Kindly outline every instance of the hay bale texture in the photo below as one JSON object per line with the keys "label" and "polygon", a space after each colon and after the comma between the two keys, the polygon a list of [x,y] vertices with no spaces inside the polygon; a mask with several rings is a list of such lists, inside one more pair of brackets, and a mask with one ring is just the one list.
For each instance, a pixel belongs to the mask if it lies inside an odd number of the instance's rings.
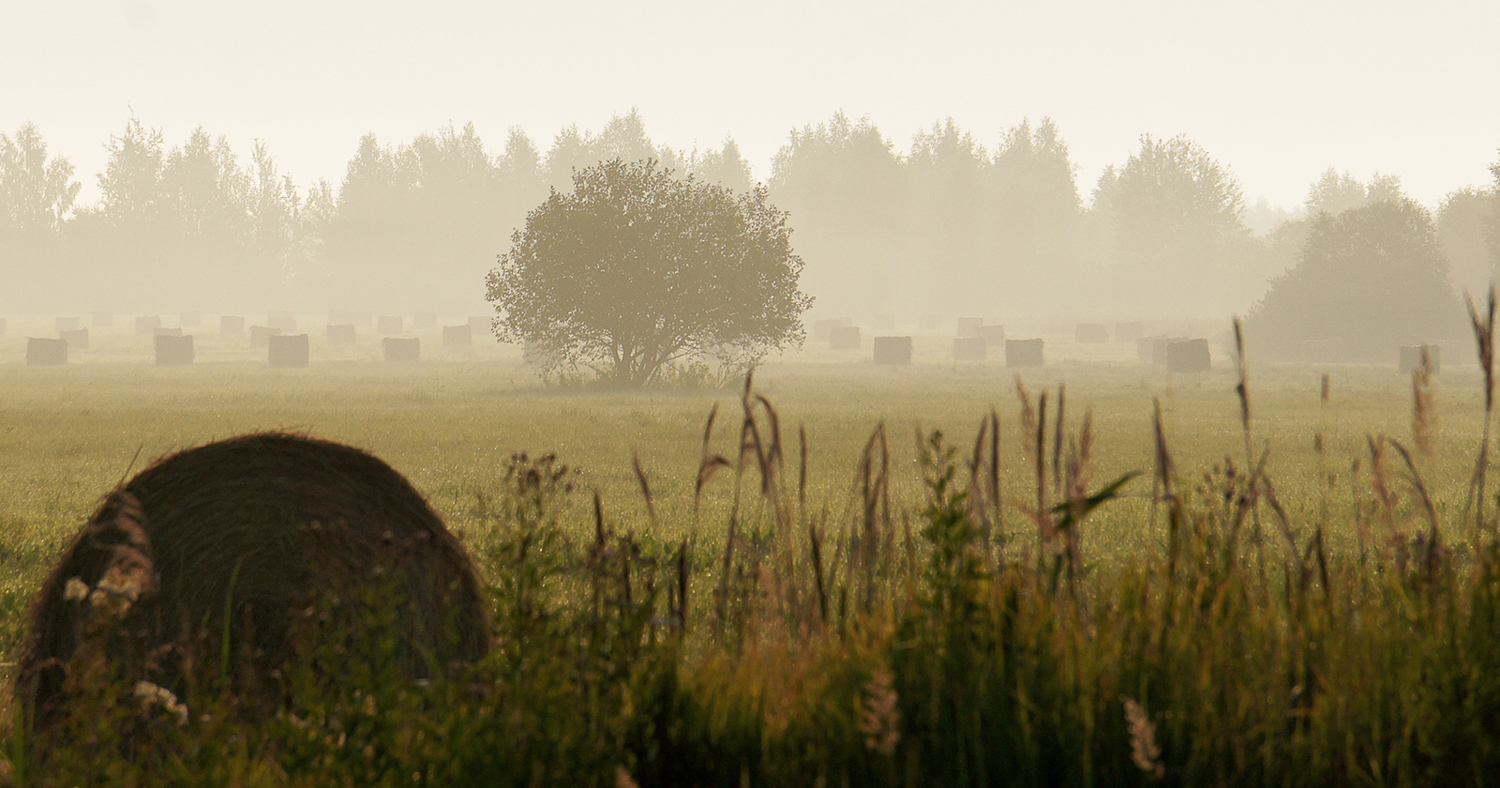
{"label": "hay bale texture", "polygon": [[1167,347],[1166,362],[1169,371],[1176,373],[1193,373],[1206,372],[1211,369],[1211,359],[1208,339],[1198,338],[1170,342]]}
{"label": "hay bale texture", "polygon": [[471,326],[466,323],[453,326],[444,326],[442,334],[442,344],[444,348],[463,348],[472,347],[472,337]]}
{"label": "hay bale texture", "polygon": [[90,345],[88,328],[77,328],[73,329],[64,329],[59,332],[59,338],[67,341],[69,349],[78,350],[88,350]]}
{"label": "hay bale texture", "polygon": [[1044,344],[1041,338],[1014,340],[1006,340],[1005,346],[1006,362],[1006,367],[1040,367],[1044,365]]}
{"label": "hay bale texture", "polygon": [[909,336],[884,336],[873,338],[873,362],[877,365],[910,365],[912,361],[913,338]]}
{"label": "hay bale texture", "polygon": [[829,348],[835,350],[852,350],[860,348],[862,343],[861,329],[856,326],[834,326],[829,335]]}
{"label": "hay bale texture", "polygon": [[1075,343],[1108,343],[1108,334],[1106,325],[1098,323],[1078,323],[1075,329]]}
{"label": "hay bale texture", "polygon": [[1441,366],[1441,347],[1433,344],[1424,344],[1411,346],[1400,346],[1398,356],[1398,368],[1401,374],[1408,375],[1424,366],[1423,353],[1427,354],[1426,362],[1429,374],[1439,374]]}
{"label": "hay bale texture", "polygon": [[393,362],[414,363],[420,361],[420,338],[385,337],[382,341],[383,357],[386,362]]}
{"label": "hay bale texture", "polygon": [[195,360],[193,335],[180,335],[158,334],[154,339],[155,365],[161,366],[191,365]]}
{"label": "hay bale texture", "polygon": [[276,335],[268,337],[268,364],[274,368],[297,368],[309,366],[309,336],[304,333],[294,335]]}
{"label": "hay bale texture", "polygon": [[[274,712],[287,696],[284,669],[300,660],[338,658],[346,665],[392,657],[402,673],[417,680],[444,673],[450,665],[476,660],[488,650],[490,635],[470,558],[429,505],[401,474],[371,454],[345,445],[286,433],[261,433],[215,442],[161,459],[111,493],[73,539],[44,582],[28,614],[28,632],[15,672],[14,696],[40,731],[65,717],[70,700],[103,691],[100,681],[150,682],[185,699],[189,689],[221,687],[233,694],[240,713],[253,716]],[[395,654],[371,654],[358,644],[377,642],[393,626]]]}
{"label": "hay bale texture", "polygon": [[68,344],[65,339],[55,338],[33,338],[27,340],[26,362],[27,366],[56,366],[68,364]]}
{"label": "hay bale texture", "polygon": [[953,356],[956,361],[983,361],[987,359],[987,343],[984,338],[975,336],[959,337],[953,340]]}
{"label": "hay bale texture", "polygon": [[326,340],[329,345],[352,345],[356,343],[356,326],[352,323],[326,325]]}

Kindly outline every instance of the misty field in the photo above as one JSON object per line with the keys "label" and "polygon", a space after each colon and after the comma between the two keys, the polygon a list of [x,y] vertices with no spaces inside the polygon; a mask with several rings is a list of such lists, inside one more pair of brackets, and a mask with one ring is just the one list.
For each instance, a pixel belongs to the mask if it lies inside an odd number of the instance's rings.
{"label": "misty field", "polygon": [[[371,344],[317,350],[310,368],[272,371],[253,350],[205,345],[193,367],[153,368],[132,337],[107,338],[66,368],[24,368],[15,332],[0,341],[0,588],[5,649],[14,652],[26,603],[64,544],[108,490],[162,454],[239,433],[282,428],[349,443],[374,452],[407,476],[472,548],[495,591],[502,641],[508,620],[504,515],[517,470],[548,454],[577,471],[576,491],[546,500],[568,549],[619,538],[639,563],[635,583],[658,579],[647,620],[615,608],[626,645],[604,660],[626,696],[588,694],[589,734],[537,724],[527,754],[554,781],[691,784],[740,775],[757,784],[912,784],[942,761],[945,784],[999,784],[998,758],[1018,763],[1015,780],[1074,784],[1225,782],[1419,784],[1492,762],[1489,750],[1459,762],[1450,750],[1468,734],[1423,730],[1456,690],[1418,658],[1451,658],[1479,670],[1438,620],[1485,629],[1464,595],[1495,581],[1462,514],[1484,423],[1484,381],[1473,359],[1450,351],[1414,419],[1414,381],[1388,366],[1251,365],[1249,461],[1233,360],[1216,347],[1213,372],[1184,376],[1135,361],[1134,345],[1078,345],[1049,339],[1048,367],[1015,372],[1001,362],[944,362],[951,337],[919,336],[913,367],[874,367],[864,352],[809,349],[759,367],[750,403],[762,458],[780,437],[776,484],[762,493],[766,464],[741,451],[742,390],[618,392],[540,385],[514,349],[427,350],[418,365],[383,364]],[[1037,515],[1037,414],[1044,414],[1042,488],[1050,507],[1138,471],[1074,529],[1078,559],[1038,534],[1064,514]],[[1338,675],[1377,654],[1395,683],[1419,674],[1424,697],[1380,685],[1360,699]],[[984,504],[985,545],[963,530],[976,511],[952,493],[970,485],[972,459],[999,484],[1001,505]],[[516,653],[559,634],[501,648],[531,684],[508,697],[568,701],[539,689],[559,679]],[[1448,581],[1401,585],[1438,522]],[[408,738],[367,729],[372,740],[406,742],[384,767],[446,785]],[[315,775],[349,768],[337,750],[271,749]],[[1175,471],[1175,505],[1160,496],[1154,403]],[[179,757],[174,768],[211,782],[237,767]],[[945,548],[987,557],[952,577],[937,563]],[[869,564],[859,533],[877,518],[887,556]],[[650,762],[668,739],[701,770]],[[1466,720],[1495,723],[1492,682]],[[1270,655],[1265,680],[1228,652]],[[1183,622],[1182,635],[1145,634],[1162,615]],[[694,494],[706,456],[729,461]],[[586,606],[549,580],[559,612]],[[687,638],[663,658],[674,614]],[[688,610],[661,589],[679,581],[688,589]],[[653,734],[631,722],[656,701]],[[889,472],[883,501],[868,492],[881,467]],[[1000,438],[974,443],[993,412]],[[1315,672],[1328,707],[1314,705],[1308,682]],[[477,744],[434,728],[455,751]],[[961,634],[978,625],[981,647],[960,645]],[[945,461],[954,472],[948,488],[933,487]],[[940,430],[952,457],[929,453]],[[944,670],[969,678],[941,691]],[[1017,644],[989,640],[1011,626]],[[361,783],[393,780],[376,768]],[[726,557],[731,518],[739,541]],[[1155,753],[1139,737],[1151,726]]]}

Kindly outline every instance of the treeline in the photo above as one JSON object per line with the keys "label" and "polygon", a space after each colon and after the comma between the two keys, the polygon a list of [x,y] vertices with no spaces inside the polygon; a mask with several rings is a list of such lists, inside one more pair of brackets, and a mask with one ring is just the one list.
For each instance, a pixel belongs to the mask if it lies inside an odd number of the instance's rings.
{"label": "treeline", "polygon": [[[484,275],[549,188],[568,190],[572,171],[601,160],[655,158],[678,173],[718,182],[736,191],[759,187],[733,139],[708,150],[680,151],[652,142],[638,113],[614,117],[597,133],[570,126],[544,151],[520,128],[512,128],[498,153],[487,148],[471,126],[444,128],[395,145],[370,135],[360,139],[341,182],[295,183],[260,141],[244,162],[226,140],[199,128],[174,147],[134,117],[110,141],[96,205],[77,205],[80,186],[67,159],[53,154],[32,124],[0,138],[0,310],[61,311],[256,310],[266,308],[394,310],[483,308]],[[1126,162],[1106,169],[1083,198],[1063,135],[1050,120],[1015,125],[988,146],[950,120],[917,133],[904,153],[870,120],[840,115],[793,131],[774,159],[766,187],[774,204],[790,213],[796,249],[805,261],[803,288],[817,298],[816,311],[867,320],[871,314],[931,312],[1001,318],[1014,315],[1212,315],[1249,309],[1274,277],[1294,266],[1315,215],[1403,197],[1396,178],[1377,176],[1368,185],[1330,168],[1312,187],[1303,210],[1256,234],[1247,223],[1251,213],[1232,172],[1192,140],[1143,137]],[[1500,216],[1495,189],[1488,186],[1451,193],[1433,218],[1454,280],[1471,289],[1487,281],[1500,258]]]}

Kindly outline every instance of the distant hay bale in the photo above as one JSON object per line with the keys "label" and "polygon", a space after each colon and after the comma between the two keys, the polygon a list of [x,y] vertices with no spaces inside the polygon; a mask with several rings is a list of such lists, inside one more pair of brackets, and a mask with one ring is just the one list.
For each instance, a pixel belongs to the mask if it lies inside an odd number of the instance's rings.
{"label": "distant hay bale", "polygon": [[983,319],[976,317],[962,317],[957,319],[957,336],[962,338],[973,337],[977,335],[977,331],[983,324]]}
{"label": "distant hay bale", "polygon": [[404,320],[402,316],[385,315],[377,317],[377,334],[382,336],[399,335],[404,334]]}
{"label": "distant hay bale", "polygon": [[159,327],[153,330],[153,336],[168,336],[177,337],[183,335],[183,329],[180,327]]}
{"label": "distant hay bale", "polygon": [[285,335],[276,334],[267,337],[268,345],[268,361],[270,366],[274,368],[299,368],[309,366],[309,338],[307,334]]}
{"label": "distant hay bale", "polygon": [[1398,360],[1398,368],[1401,374],[1409,375],[1423,366],[1422,356],[1424,349],[1428,355],[1428,370],[1431,375],[1439,373],[1441,366],[1441,346],[1433,344],[1399,347]]}
{"label": "distant hay bale", "polygon": [[26,356],[26,366],[51,366],[66,365],[68,361],[68,344],[66,340],[59,338],[28,338]]}
{"label": "distant hay bale", "polygon": [[872,327],[874,330],[883,331],[895,330],[897,326],[897,320],[895,314],[882,312],[883,313],[875,313],[872,320]]}
{"label": "distant hay bale", "polygon": [[1115,325],[1115,341],[1119,343],[1124,343],[1137,342],[1144,334],[1143,324],[1137,320],[1130,322],[1120,322]]}
{"label": "distant hay bale", "polygon": [[860,349],[862,342],[861,329],[856,326],[835,326],[829,336],[829,344],[831,350],[849,350]]}
{"label": "distant hay bale", "polygon": [[984,338],[975,336],[959,337],[953,340],[953,356],[955,361],[982,361],[987,360],[987,352],[988,344]]}
{"label": "distant hay bale", "polygon": [[236,337],[244,335],[246,328],[246,320],[243,316],[223,315],[220,321],[220,336],[234,336]]}
{"label": "distant hay bale", "polygon": [[59,333],[66,330],[77,330],[80,326],[80,317],[74,316],[60,317],[54,318],[54,330]]}
{"label": "distant hay bale", "polygon": [[200,326],[202,321],[201,313],[197,311],[181,312],[179,318],[179,326],[186,328],[195,328]]}
{"label": "distant hay bale", "polygon": [[1043,339],[1039,338],[1034,339],[1014,340],[1005,340],[1006,367],[1044,367]]}
{"label": "distant hay bale", "polygon": [[353,323],[332,324],[326,327],[326,340],[329,345],[352,345],[356,343],[356,329]]}
{"label": "distant hay bale", "polygon": [[1168,361],[1168,349],[1172,343],[1188,340],[1184,337],[1159,335],[1140,339],[1137,344],[1138,353],[1142,361],[1157,365],[1166,365]]}
{"label": "distant hay bale", "polygon": [[400,337],[385,337],[382,341],[384,361],[389,362],[413,363],[420,361],[420,339],[415,337],[408,338]]}
{"label": "distant hay bale", "polygon": [[437,315],[433,312],[417,312],[414,316],[413,328],[417,330],[424,330],[437,328]]}
{"label": "distant hay bale", "polygon": [[269,338],[273,336],[278,336],[282,333],[280,329],[267,326],[250,326],[249,330],[250,344],[252,348],[269,348]]}
{"label": "distant hay bale", "polygon": [[852,326],[852,319],[847,317],[842,318],[824,319],[814,321],[813,334],[813,341],[818,342],[825,342],[830,340],[833,330],[840,327]]}
{"label": "distant hay bale", "polygon": [[1078,323],[1075,329],[1075,342],[1080,344],[1087,343],[1091,344],[1108,342],[1107,328],[1104,324],[1096,323]]}
{"label": "distant hay bale", "polygon": [[1005,329],[1003,325],[981,325],[975,331],[975,336],[984,339],[988,346],[998,347],[1004,344],[1007,339]]}
{"label": "distant hay bale", "polygon": [[66,548],[43,582],[27,614],[11,694],[35,733],[35,755],[70,744],[68,719],[75,701],[90,709],[101,693],[146,682],[181,692],[184,686],[222,687],[233,699],[225,706],[248,721],[276,715],[293,698],[299,683],[287,680],[300,665],[352,675],[379,675],[383,663],[408,680],[441,678],[482,657],[490,648],[490,628],[477,575],[464,549],[427,502],[402,475],[377,457],[352,447],[284,432],[234,437],[161,458],[108,495]]}
{"label": "distant hay bale", "polygon": [[1198,338],[1170,342],[1167,347],[1166,362],[1169,371],[1175,373],[1193,373],[1206,372],[1211,369],[1211,360],[1208,339]]}
{"label": "distant hay bale", "polygon": [[155,362],[156,366],[172,366],[193,364],[195,359],[193,335],[181,335],[157,334],[154,339]]}
{"label": "distant hay bale", "polygon": [[115,321],[115,316],[112,312],[102,311],[94,311],[91,316],[91,326],[97,329],[104,328],[113,328]]}
{"label": "distant hay bale", "polygon": [[149,337],[154,336],[154,330],[162,326],[162,321],[159,315],[150,315],[148,316],[137,316],[134,321],[135,335],[139,337]]}
{"label": "distant hay bale", "polygon": [[294,311],[279,310],[277,311],[268,311],[266,325],[270,327],[278,329],[284,334],[291,334],[297,331],[297,321]]}
{"label": "distant hay bale", "polygon": [[442,347],[447,348],[463,348],[472,347],[472,334],[470,325],[466,323],[454,326],[444,326],[442,334]]}
{"label": "distant hay bale", "polygon": [[910,365],[912,361],[913,338],[909,336],[882,336],[873,338],[873,363],[877,365]]}
{"label": "distant hay bale", "polygon": [[88,350],[90,346],[89,332],[89,328],[75,328],[75,329],[59,331],[59,337],[67,341],[69,350]]}

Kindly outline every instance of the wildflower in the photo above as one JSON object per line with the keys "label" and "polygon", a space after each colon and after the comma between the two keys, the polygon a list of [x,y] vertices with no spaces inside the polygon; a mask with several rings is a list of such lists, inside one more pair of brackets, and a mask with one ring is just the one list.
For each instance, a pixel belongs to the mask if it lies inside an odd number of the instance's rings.
{"label": "wildflower", "polygon": [[1154,739],[1154,726],[1140,704],[1133,698],[1122,696],[1132,747],[1131,759],[1135,765],[1154,779],[1161,779],[1165,772],[1164,766],[1159,762],[1161,752]]}
{"label": "wildflower", "polygon": [[91,590],[88,584],[77,577],[73,577],[66,580],[64,598],[67,601],[83,601],[89,597]]}
{"label": "wildflower", "polygon": [[887,668],[879,667],[872,672],[871,678],[864,686],[865,697],[860,716],[860,730],[864,735],[867,748],[884,755],[893,755],[899,739],[899,713],[897,707],[898,697],[892,686],[893,676]]}
{"label": "wildflower", "polygon": [[167,689],[148,681],[138,681],[134,688],[134,695],[145,706],[159,705],[176,718],[179,726],[185,726],[188,720],[189,712],[185,704],[180,702],[173,692]]}

